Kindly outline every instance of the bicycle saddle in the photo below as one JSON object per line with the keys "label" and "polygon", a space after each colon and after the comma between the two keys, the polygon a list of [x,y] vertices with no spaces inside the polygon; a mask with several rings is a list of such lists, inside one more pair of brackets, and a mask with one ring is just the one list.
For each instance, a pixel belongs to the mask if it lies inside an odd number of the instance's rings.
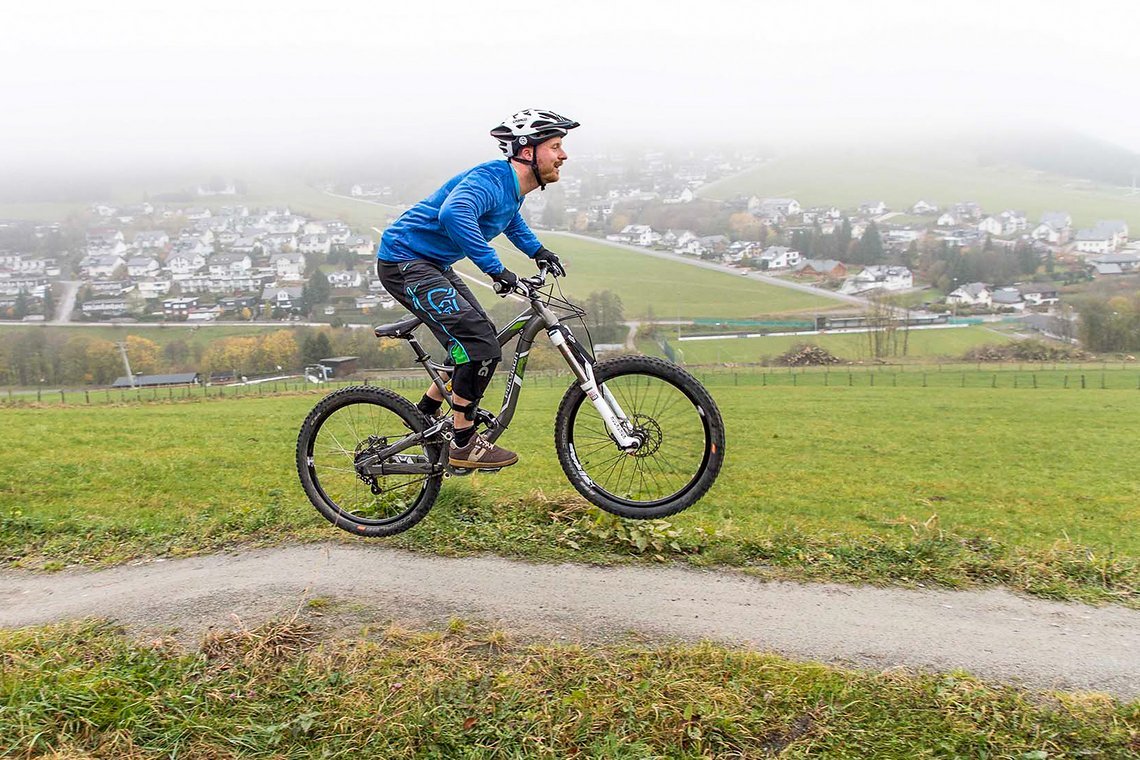
{"label": "bicycle saddle", "polygon": [[374,332],[377,337],[404,338],[409,338],[415,328],[421,324],[420,318],[413,315],[406,318],[398,322],[381,325],[375,328]]}

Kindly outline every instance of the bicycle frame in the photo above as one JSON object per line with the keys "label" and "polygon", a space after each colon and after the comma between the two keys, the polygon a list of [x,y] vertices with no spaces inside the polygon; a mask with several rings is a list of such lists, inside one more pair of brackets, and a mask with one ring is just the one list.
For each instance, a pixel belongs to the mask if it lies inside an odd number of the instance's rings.
{"label": "bicycle frame", "polygon": [[[498,415],[493,417],[482,410],[477,420],[487,424],[486,438],[493,442],[507,429],[514,415],[521,392],[529,352],[537,335],[544,330],[575,376],[580,386],[597,410],[618,448],[628,452],[636,451],[644,442],[631,431],[633,426],[613,395],[602,385],[600,389],[594,378],[593,368],[595,361],[588,351],[578,343],[573,334],[541,300],[542,293],[537,289],[544,281],[541,273],[536,284],[528,281],[526,293],[530,306],[497,334],[499,346],[504,346],[517,336],[514,360],[506,377],[503,401]],[[424,473],[424,465],[386,462],[392,456],[427,439],[442,433],[449,438],[449,420],[444,419],[430,426],[421,433],[407,436],[357,463],[359,471],[374,475]],[[414,336],[406,337],[416,357],[449,405],[453,405],[453,399],[445,378],[452,368],[434,361]],[[446,471],[447,453],[444,446],[440,461],[431,465],[431,473]]]}

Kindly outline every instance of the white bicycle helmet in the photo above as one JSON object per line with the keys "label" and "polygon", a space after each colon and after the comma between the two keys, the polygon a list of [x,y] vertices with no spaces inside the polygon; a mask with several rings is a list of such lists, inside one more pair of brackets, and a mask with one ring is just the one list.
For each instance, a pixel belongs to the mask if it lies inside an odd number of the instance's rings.
{"label": "white bicycle helmet", "polygon": [[565,136],[569,130],[581,125],[577,122],[546,109],[527,109],[514,114],[492,130],[489,134],[499,141],[499,147],[508,158],[515,158],[523,148],[535,146],[552,138]]}

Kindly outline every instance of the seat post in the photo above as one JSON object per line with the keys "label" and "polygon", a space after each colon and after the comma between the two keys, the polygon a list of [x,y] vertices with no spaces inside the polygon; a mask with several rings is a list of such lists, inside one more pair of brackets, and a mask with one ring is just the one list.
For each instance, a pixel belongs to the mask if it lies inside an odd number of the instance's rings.
{"label": "seat post", "polygon": [[431,358],[422,347],[414,336],[409,336],[407,339],[409,346],[411,347],[417,358],[417,362],[426,366],[426,362]]}

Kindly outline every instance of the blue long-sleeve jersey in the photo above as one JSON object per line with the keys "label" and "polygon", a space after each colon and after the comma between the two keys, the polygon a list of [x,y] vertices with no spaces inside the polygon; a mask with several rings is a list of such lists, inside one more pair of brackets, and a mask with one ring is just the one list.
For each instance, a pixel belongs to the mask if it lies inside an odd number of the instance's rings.
{"label": "blue long-sleeve jersey", "polygon": [[508,161],[499,160],[481,164],[452,178],[429,197],[407,210],[382,235],[377,254],[380,261],[395,262],[423,259],[447,267],[465,257],[470,258],[485,274],[494,275],[505,267],[488,241],[504,233],[519,250],[532,258],[542,246],[519,213],[523,199],[515,172]]}

